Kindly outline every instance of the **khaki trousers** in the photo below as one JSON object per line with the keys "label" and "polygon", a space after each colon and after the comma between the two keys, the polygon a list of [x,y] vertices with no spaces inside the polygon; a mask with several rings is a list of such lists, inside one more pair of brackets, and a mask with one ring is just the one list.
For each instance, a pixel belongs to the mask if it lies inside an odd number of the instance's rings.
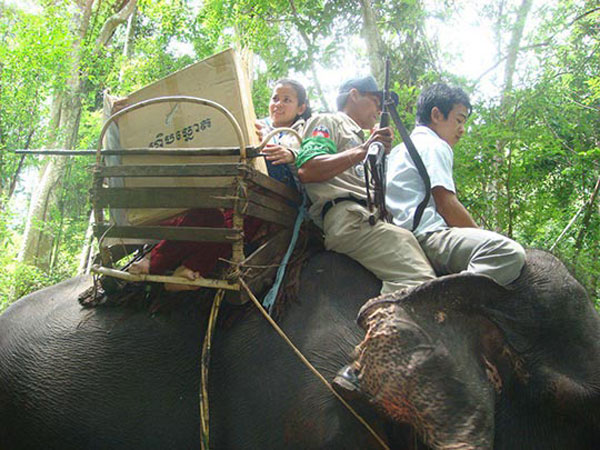
{"label": "khaki trousers", "polygon": [[436,277],[435,273],[414,235],[409,231],[391,224],[379,221],[372,227],[368,222],[369,213],[367,209],[356,203],[349,201],[344,201],[333,206],[325,216],[323,227],[325,235],[325,245],[326,249],[345,254],[357,261],[369,270],[383,282],[381,294],[389,293],[399,289],[415,287]]}
{"label": "khaki trousers", "polygon": [[518,277],[524,264],[525,258],[525,252],[522,246],[516,242],[502,235],[491,231],[474,228],[455,228],[433,232],[419,238],[419,242],[436,271],[441,275],[452,273],[469,272],[487,275],[504,287]]}

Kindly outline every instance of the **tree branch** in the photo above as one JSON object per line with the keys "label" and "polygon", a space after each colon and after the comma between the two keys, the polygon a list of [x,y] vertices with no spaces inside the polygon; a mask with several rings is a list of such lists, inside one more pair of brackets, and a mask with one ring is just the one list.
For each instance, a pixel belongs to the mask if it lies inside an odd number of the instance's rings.
{"label": "tree branch", "polygon": [[564,228],[551,247],[550,247],[549,251],[552,252],[557,245],[562,239],[567,232],[575,222],[576,220],[583,210],[585,206],[585,204],[583,204],[569,222],[565,228]]}
{"label": "tree branch", "polygon": [[583,104],[571,98],[567,98],[567,100],[573,103],[582,108],[590,110],[596,112],[600,112],[600,108],[598,108],[591,106]]}
{"label": "tree branch", "polygon": [[580,20],[587,16],[596,12],[600,11],[600,7],[597,7],[593,9],[585,12],[573,19],[568,25],[569,26],[573,25],[573,24],[579,20]]}
{"label": "tree branch", "polygon": [[599,191],[600,189],[600,176],[599,176],[592,194],[586,206],[587,208],[586,212],[582,221],[582,226],[576,238],[575,247],[577,255],[581,249],[583,238],[587,230],[588,225],[593,211],[593,207]]}
{"label": "tree branch", "polygon": [[293,15],[293,21],[304,42],[307,47],[308,53],[308,57],[312,75],[314,84],[319,98],[322,104],[326,110],[330,110],[317,75],[314,61],[311,50],[313,46],[312,42],[305,31],[302,26],[300,17],[295,6],[294,0],[289,0],[289,4]]}
{"label": "tree branch", "polygon": [[[477,85],[481,80],[484,77],[490,72],[494,70],[494,69],[508,58],[508,54],[501,57],[489,68],[484,71],[480,76],[475,79],[475,85]],[[521,52],[529,50],[540,47],[546,47],[550,45],[551,41],[550,40],[545,42],[541,43],[524,46],[519,48],[517,52]]]}
{"label": "tree branch", "polygon": [[102,28],[96,41],[97,48],[105,47],[112,36],[116,28],[121,24],[127,21],[128,17],[132,14],[136,6],[137,0],[129,0],[124,5],[122,9],[107,19]]}
{"label": "tree branch", "polygon": [[[556,31],[552,36],[543,42],[522,47],[518,48],[518,52],[520,52],[542,47],[547,47],[551,45],[555,37],[560,31]],[[489,68],[484,71],[480,76],[476,78],[475,82],[475,86],[480,82],[482,78],[483,78],[497,67],[509,57],[507,53],[506,55],[502,56]],[[571,26],[576,22],[591,14],[595,12],[600,11],[600,7],[593,9],[589,11],[584,12],[575,18],[564,27],[567,28]]]}
{"label": "tree branch", "polygon": [[[552,127],[548,122],[545,116],[541,114],[541,117],[544,123],[548,129],[550,131],[557,141],[559,141],[562,146],[570,152],[579,157],[580,157],[579,153],[569,146],[558,134]],[[599,168],[600,164],[594,161],[592,161],[588,162],[594,166],[594,167]]]}
{"label": "tree branch", "polygon": [[[14,173],[11,178],[7,196],[7,200],[9,201],[13,194],[16,187],[17,182],[24,163],[25,155],[26,154],[22,154],[17,167]],[[27,139],[25,148],[29,149],[31,142],[31,140],[34,134],[35,130],[31,130],[29,135]]]}

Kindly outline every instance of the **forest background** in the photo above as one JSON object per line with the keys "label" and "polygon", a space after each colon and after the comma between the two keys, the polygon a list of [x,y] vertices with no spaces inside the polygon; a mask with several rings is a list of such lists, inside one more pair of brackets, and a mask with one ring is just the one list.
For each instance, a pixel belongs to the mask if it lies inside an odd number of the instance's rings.
{"label": "forest background", "polygon": [[[468,123],[468,131],[455,150],[455,175],[459,196],[481,226],[507,234],[526,246],[551,250],[567,263],[598,304],[600,297],[600,212],[597,197],[600,179],[600,9],[599,0],[483,0],[479,1],[377,0],[50,0],[11,2],[0,0],[0,311],[25,294],[77,274],[88,262],[91,171],[90,157],[44,157],[15,153],[11,150],[44,148],[81,149],[95,148],[101,125],[102,92],[124,95],[227,47],[237,49],[253,81],[253,96],[257,117],[265,116],[273,81],[289,74],[308,84],[315,111],[331,110],[334,86],[358,67],[382,80],[385,55],[391,56],[393,89],[400,95],[400,110],[406,124],[414,124],[414,104],[421,87],[439,79],[461,85],[472,95],[475,109]],[[483,41],[484,31],[491,45],[480,61],[465,61],[467,50]],[[479,28],[465,22],[466,10]],[[473,69],[488,61],[489,65],[477,72]]]}

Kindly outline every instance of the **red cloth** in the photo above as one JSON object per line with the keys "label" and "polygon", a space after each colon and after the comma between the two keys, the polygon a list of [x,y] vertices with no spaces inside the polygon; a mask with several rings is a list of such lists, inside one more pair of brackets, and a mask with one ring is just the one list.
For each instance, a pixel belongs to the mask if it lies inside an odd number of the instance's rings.
{"label": "red cloth", "polygon": [[[230,244],[210,242],[176,241],[163,240],[152,249],[150,260],[150,274],[163,274],[182,265],[204,277],[214,270],[219,258],[229,258],[232,252]],[[194,209],[170,219],[160,223],[165,226],[183,226],[221,228],[233,228],[233,210],[222,211],[215,209]],[[259,219],[246,217],[244,221],[244,238],[247,243],[253,239],[263,222]]]}

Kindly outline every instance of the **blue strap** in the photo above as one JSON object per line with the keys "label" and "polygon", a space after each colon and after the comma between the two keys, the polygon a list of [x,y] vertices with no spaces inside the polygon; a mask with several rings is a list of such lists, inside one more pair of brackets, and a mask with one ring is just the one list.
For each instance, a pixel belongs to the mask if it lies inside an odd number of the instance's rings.
{"label": "blue strap", "polygon": [[277,272],[274,284],[264,298],[262,303],[269,313],[271,315],[278,292],[285,273],[286,268],[292,253],[295,247],[299,233],[300,228],[306,215],[306,207],[305,207],[307,200],[306,195],[304,192],[301,206],[299,208],[292,235],[288,248],[281,262]]}

